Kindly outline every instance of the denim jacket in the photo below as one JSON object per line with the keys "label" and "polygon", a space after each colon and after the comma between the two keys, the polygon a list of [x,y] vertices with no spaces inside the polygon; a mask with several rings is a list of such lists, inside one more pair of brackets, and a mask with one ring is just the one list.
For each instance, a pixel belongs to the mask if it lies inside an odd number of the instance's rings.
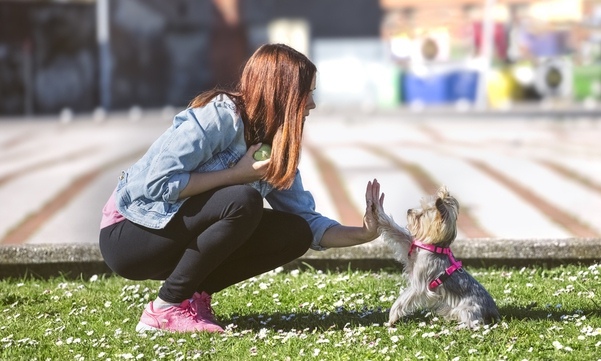
{"label": "denim jacket", "polygon": [[[164,228],[186,199],[179,200],[179,195],[189,182],[191,172],[205,172],[221,170],[235,165],[247,150],[244,138],[244,125],[236,110],[235,103],[225,95],[219,95],[204,107],[185,109],[174,117],[173,123],[149,148],[144,156],[120,175],[116,190],[116,205],[119,212],[126,218],[133,222],[150,228],[159,229]],[[313,196],[303,188],[300,173],[298,169],[292,187],[286,190],[278,190],[261,180],[248,184],[260,192],[273,209],[296,214],[302,217],[308,222],[313,234],[312,249],[323,250],[319,243],[326,229],[339,223],[316,212]]]}

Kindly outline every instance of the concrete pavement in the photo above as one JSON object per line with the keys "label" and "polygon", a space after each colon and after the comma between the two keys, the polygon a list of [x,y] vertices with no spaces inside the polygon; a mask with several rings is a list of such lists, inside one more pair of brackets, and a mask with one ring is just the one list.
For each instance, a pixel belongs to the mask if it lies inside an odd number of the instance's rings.
{"label": "concrete pavement", "polygon": [[[506,244],[514,248],[521,244],[537,244],[536,260],[546,253],[562,259],[553,242],[591,245],[601,239],[601,148],[597,145],[601,135],[601,118],[592,113],[557,116],[522,112],[503,117],[498,114],[470,114],[435,112],[418,113],[389,111],[373,112],[339,112],[323,110],[314,112],[306,122],[304,153],[300,166],[305,186],[314,194],[319,211],[346,224],[360,224],[364,207],[364,192],[367,181],[377,177],[386,195],[385,209],[403,226],[406,209],[419,205],[419,198],[444,183],[461,202],[460,243],[476,249],[481,245]],[[65,249],[77,247],[94,250],[102,206],[111,192],[120,170],[135,161],[155,138],[170,125],[173,109],[161,111],[110,114],[104,119],[85,116],[63,119],[48,117],[32,119],[0,119],[0,197],[3,201],[0,213],[0,264],[5,263],[14,250]],[[386,258],[386,249],[378,242],[352,250],[330,250],[319,256],[327,259],[344,258],[338,251],[344,251],[356,258],[377,250],[378,258]],[[583,247],[582,259],[601,259],[601,253]],[[511,247],[504,254],[516,257]],[[459,252],[467,257],[469,247]],[[579,259],[570,253],[564,259]],[[316,257],[309,253],[305,258],[309,260]],[[551,249],[541,249],[546,243]]]}

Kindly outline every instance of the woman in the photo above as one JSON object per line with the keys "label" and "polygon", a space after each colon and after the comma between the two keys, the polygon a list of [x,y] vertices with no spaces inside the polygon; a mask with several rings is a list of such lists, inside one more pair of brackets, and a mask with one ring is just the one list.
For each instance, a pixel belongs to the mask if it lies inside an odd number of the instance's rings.
{"label": "woman", "polygon": [[[188,108],[175,116],[173,125],[154,142],[144,156],[121,175],[115,191],[104,207],[99,241],[102,254],[107,264],[115,273],[132,280],[164,280],[156,299],[147,305],[136,328],[140,331],[159,329],[180,332],[223,332],[211,310],[211,295],[229,286],[287,263],[303,255],[310,247],[317,250],[355,245],[371,241],[378,236],[371,204],[378,201],[379,185],[376,180],[368,183],[366,193],[367,207],[363,225],[359,227],[344,226],[316,212],[311,194],[303,189],[298,168],[305,117],[316,107],[311,93],[315,88],[316,67],[304,55],[285,45],[272,44],[260,47],[246,63],[236,93],[213,89],[194,98]],[[252,156],[263,143],[272,145],[271,159],[256,161]],[[268,201],[272,209],[263,209],[263,197]]]}

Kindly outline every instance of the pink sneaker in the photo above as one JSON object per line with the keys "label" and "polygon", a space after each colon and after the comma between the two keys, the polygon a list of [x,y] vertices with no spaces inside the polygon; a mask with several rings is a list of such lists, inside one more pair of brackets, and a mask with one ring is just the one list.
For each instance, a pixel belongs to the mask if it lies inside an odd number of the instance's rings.
{"label": "pink sneaker", "polygon": [[189,300],[185,300],[180,305],[169,307],[162,309],[155,310],[152,301],[147,305],[136,328],[136,332],[153,331],[161,330],[173,332],[223,332],[222,328],[212,323],[199,321],[197,318],[197,313],[191,305]]}
{"label": "pink sneaker", "polygon": [[191,307],[197,315],[197,320],[202,323],[209,324],[219,328],[223,333],[223,329],[217,320],[214,314],[211,304],[211,296],[205,292],[200,293],[196,292],[193,296],[191,300]]}

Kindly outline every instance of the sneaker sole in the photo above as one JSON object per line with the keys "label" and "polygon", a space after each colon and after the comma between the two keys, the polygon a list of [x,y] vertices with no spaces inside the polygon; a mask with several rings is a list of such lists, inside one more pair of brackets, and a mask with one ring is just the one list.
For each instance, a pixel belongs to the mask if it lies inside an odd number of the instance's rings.
{"label": "sneaker sole", "polygon": [[[177,332],[179,331],[169,330],[162,330],[158,328],[151,326],[141,322],[139,322],[135,328],[136,332],[140,333],[149,332],[157,332],[161,331],[166,332]],[[185,331],[180,331],[183,332],[198,332],[219,333],[223,333],[224,329],[220,327],[219,328],[215,327],[211,327],[203,330]]]}
{"label": "sneaker sole", "polygon": [[139,322],[135,328],[136,332],[141,333],[148,331],[152,332],[156,332],[161,330],[141,322]]}

